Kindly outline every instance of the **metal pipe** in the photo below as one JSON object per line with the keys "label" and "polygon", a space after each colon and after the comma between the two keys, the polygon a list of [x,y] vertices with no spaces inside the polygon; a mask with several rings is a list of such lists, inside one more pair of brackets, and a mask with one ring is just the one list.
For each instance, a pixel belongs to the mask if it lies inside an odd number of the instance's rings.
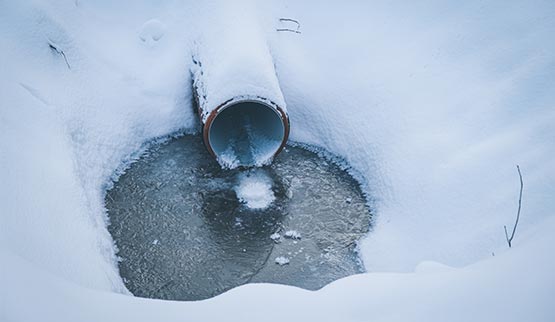
{"label": "metal pipe", "polygon": [[[194,98],[200,118],[203,141],[207,149],[218,161],[225,168],[260,166],[270,163],[273,159],[284,147],[289,136],[290,126],[284,100],[279,86],[272,59],[264,41],[263,44],[250,50],[241,48],[234,50],[232,45],[223,56],[205,48],[193,56],[193,64],[192,73]],[[204,57],[208,58],[201,62]]]}
{"label": "metal pipe", "polygon": [[[272,101],[260,97],[234,97],[211,111],[202,126],[202,134],[204,143],[210,154],[214,156],[223,167],[234,168],[238,166],[260,166],[268,163],[285,147],[289,134],[289,120],[285,111]],[[200,110],[199,116],[203,114]]]}

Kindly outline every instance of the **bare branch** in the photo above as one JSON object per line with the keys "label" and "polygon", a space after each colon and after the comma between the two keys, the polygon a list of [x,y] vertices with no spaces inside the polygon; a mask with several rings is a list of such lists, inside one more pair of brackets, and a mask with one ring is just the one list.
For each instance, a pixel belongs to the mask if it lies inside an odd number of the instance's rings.
{"label": "bare branch", "polygon": [[519,221],[520,217],[522,203],[523,185],[523,181],[522,176],[519,165],[516,165],[519,176],[520,182],[520,188],[518,204],[518,209],[516,218],[514,226],[510,237],[509,238],[506,226],[504,226],[505,234],[509,247],[512,247],[512,242],[514,238]]}

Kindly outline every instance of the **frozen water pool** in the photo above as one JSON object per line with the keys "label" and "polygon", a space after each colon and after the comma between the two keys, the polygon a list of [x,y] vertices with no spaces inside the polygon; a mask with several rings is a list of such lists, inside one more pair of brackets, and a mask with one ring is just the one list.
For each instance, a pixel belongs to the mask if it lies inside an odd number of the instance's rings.
{"label": "frozen water pool", "polygon": [[207,153],[198,136],[186,136],[153,147],[124,173],[106,195],[106,204],[110,220],[109,230],[118,248],[120,273],[128,289],[135,295],[143,297],[179,300],[197,300],[211,297],[243,284],[268,282],[292,285],[312,290],[316,290],[337,279],[365,271],[357,253],[357,242],[369,229],[371,216],[369,208],[357,182],[339,166],[314,153],[299,147],[287,147],[270,166],[247,170],[225,170]]}

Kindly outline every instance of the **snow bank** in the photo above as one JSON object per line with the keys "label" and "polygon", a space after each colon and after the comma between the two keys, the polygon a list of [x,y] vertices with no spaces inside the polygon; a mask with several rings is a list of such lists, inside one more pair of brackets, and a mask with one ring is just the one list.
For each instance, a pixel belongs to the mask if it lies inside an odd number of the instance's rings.
{"label": "snow bank", "polygon": [[[0,320],[15,321],[52,320],[72,321],[182,319],[184,315],[203,320],[284,319],[274,311],[276,303],[294,319],[349,320],[510,320],[554,321],[555,313],[550,301],[555,296],[553,218],[555,187],[554,147],[555,97],[555,44],[551,40],[555,27],[555,4],[546,0],[517,3],[472,1],[453,5],[440,2],[314,3],[307,2],[235,3],[232,9],[243,17],[256,16],[261,27],[247,32],[268,42],[291,118],[293,141],[320,146],[348,161],[377,213],[373,230],[360,247],[368,273],[343,279],[315,293],[277,285],[247,285],[206,301],[187,303],[155,301],[106,292],[126,293],[117,271],[115,250],[108,232],[102,196],[111,179],[144,148],[145,141],[179,132],[198,130],[192,109],[189,68],[198,35],[215,36],[225,31],[227,3],[123,2],[0,2],[0,71],[0,268]],[[502,226],[513,224],[519,185],[514,164],[520,164],[525,182],[522,218],[512,250],[507,249]],[[282,16],[300,20],[302,34],[275,31]],[[233,79],[221,80],[222,95],[235,85]],[[236,68],[232,61],[219,66]]]}
{"label": "snow bank", "polygon": [[[151,16],[150,9],[125,7],[129,21],[115,16],[100,15],[82,2],[79,6],[28,2],[21,3],[1,2],[0,7],[0,27],[2,39],[0,87],[2,91],[0,113],[0,200],[2,219],[0,238],[4,247],[43,268],[83,285],[104,290],[126,291],[118,273],[112,240],[106,228],[107,220],[103,203],[104,192],[110,179],[121,164],[133,157],[149,139],[183,129],[193,129],[196,124],[192,111],[187,108],[190,97],[190,76],[178,70],[186,70],[186,58],[176,53],[186,49],[181,35],[170,33],[159,41],[159,47],[143,46],[137,31]],[[172,46],[173,55],[159,48]],[[59,54],[63,50],[68,62]],[[163,42],[173,40],[171,45]],[[113,25],[122,27],[114,30]]]}
{"label": "snow bank", "polygon": [[0,253],[11,265],[0,276],[0,283],[11,291],[1,302],[6,308],[4,316],[6,321],[61,321],[61,316],[68,321],[181,321],[185,320],[200,321],[366,321],[370,320],[383,321],[554,321],[555,312],[552,308],[552,300],[555,295],[552,273],[555,269],[555,260],[545,261],[546,254],[553,252],[555,237],[552,232],[555,222],[551,217],[544,227],[534,231],[534,238],[523,238],[520,245],[501,255],[460,269],[436,273],[379,273],[355,275],[336,281],[320,290],[313,292],[289,286],[270,284],[248,284],[207,300],[194,302],[160,301],[102,292],[84,288],[55,277],[33,267],[16,256]]}
{"label": "snow bank", "polygon": [[371,271],[412,271],[421,260],[432,260],[455,266],[466,265],[506,249],[503,225],[512,225],[517,207],[519,183],[515,165],[519,164],[523,170],[525,183],[523,218],[519,228],[521,233],[545,220],[555,208],[555,169],[552,160],[555,155],[555,72],[554,43],[548,40],[555,29],[555,5],[548,1],[536,1],[524,4],[473,1],[463,4],[446,4],[434,1],[411,3],[396,1],[365,4],[318,4],[318,10],[313,10],[312,4],[292,3],[273,9],[282,16],[290,16],[300,20],[302,34],[274,33],[271,44],[291,119],[293,140],[320,146],[343,158],[352,166],[376,208],[377,215],[374,229],[361,245],[366,268]]}

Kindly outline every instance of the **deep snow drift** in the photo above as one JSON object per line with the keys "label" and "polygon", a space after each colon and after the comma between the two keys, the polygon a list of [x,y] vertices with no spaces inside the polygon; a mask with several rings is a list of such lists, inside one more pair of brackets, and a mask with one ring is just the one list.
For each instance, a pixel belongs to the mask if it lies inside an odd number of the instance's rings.
{"label": "deep snow drift", "polygon": [[[549,1],[507,2],[499,1],[446,4],[441,2],[313,3],[308,2],[236,3],[121,2],[80,0],[74,2],[0,1],[0,71],[0,284],[0,319],[9,321],[60,320],[182,319],[185,314],[194,317],[238,319],[250,316],[279,321],[285,317],[275,313],[275,302],[298,319],[359,320],[514,320],[551,321],[555,319],[554,237],[555,175],[555,72],[555,4]],[[215,34],[226,25],[227,6],[241,6],[241,17],[260,28],[252,32],[267,38],[291,120],[291,140],[319,146],[347,160],[377,210],[375,227],[360,247],[368,273],[348,278],[313,293],[276,285],[255,285],[238,288],[208,301],[196,303],[171,303],[145,300],[107,292],[126,293],[117,271],[113,245],[108,232],[102,196],[111,179],[144,148],[145,142],[177,132],[197,131],[197,120],[191,108],[190,75],[191,55],[199,34]],[[515,163],[521,165],[525,184],[522,217],[512,250],[507,248],[502,226],[513,224],[519,192]],[[285,26],[280,17],[299,19],[301,34],[274,31]],[[224,38],[222,44],[233,44],[233,38]]]}

